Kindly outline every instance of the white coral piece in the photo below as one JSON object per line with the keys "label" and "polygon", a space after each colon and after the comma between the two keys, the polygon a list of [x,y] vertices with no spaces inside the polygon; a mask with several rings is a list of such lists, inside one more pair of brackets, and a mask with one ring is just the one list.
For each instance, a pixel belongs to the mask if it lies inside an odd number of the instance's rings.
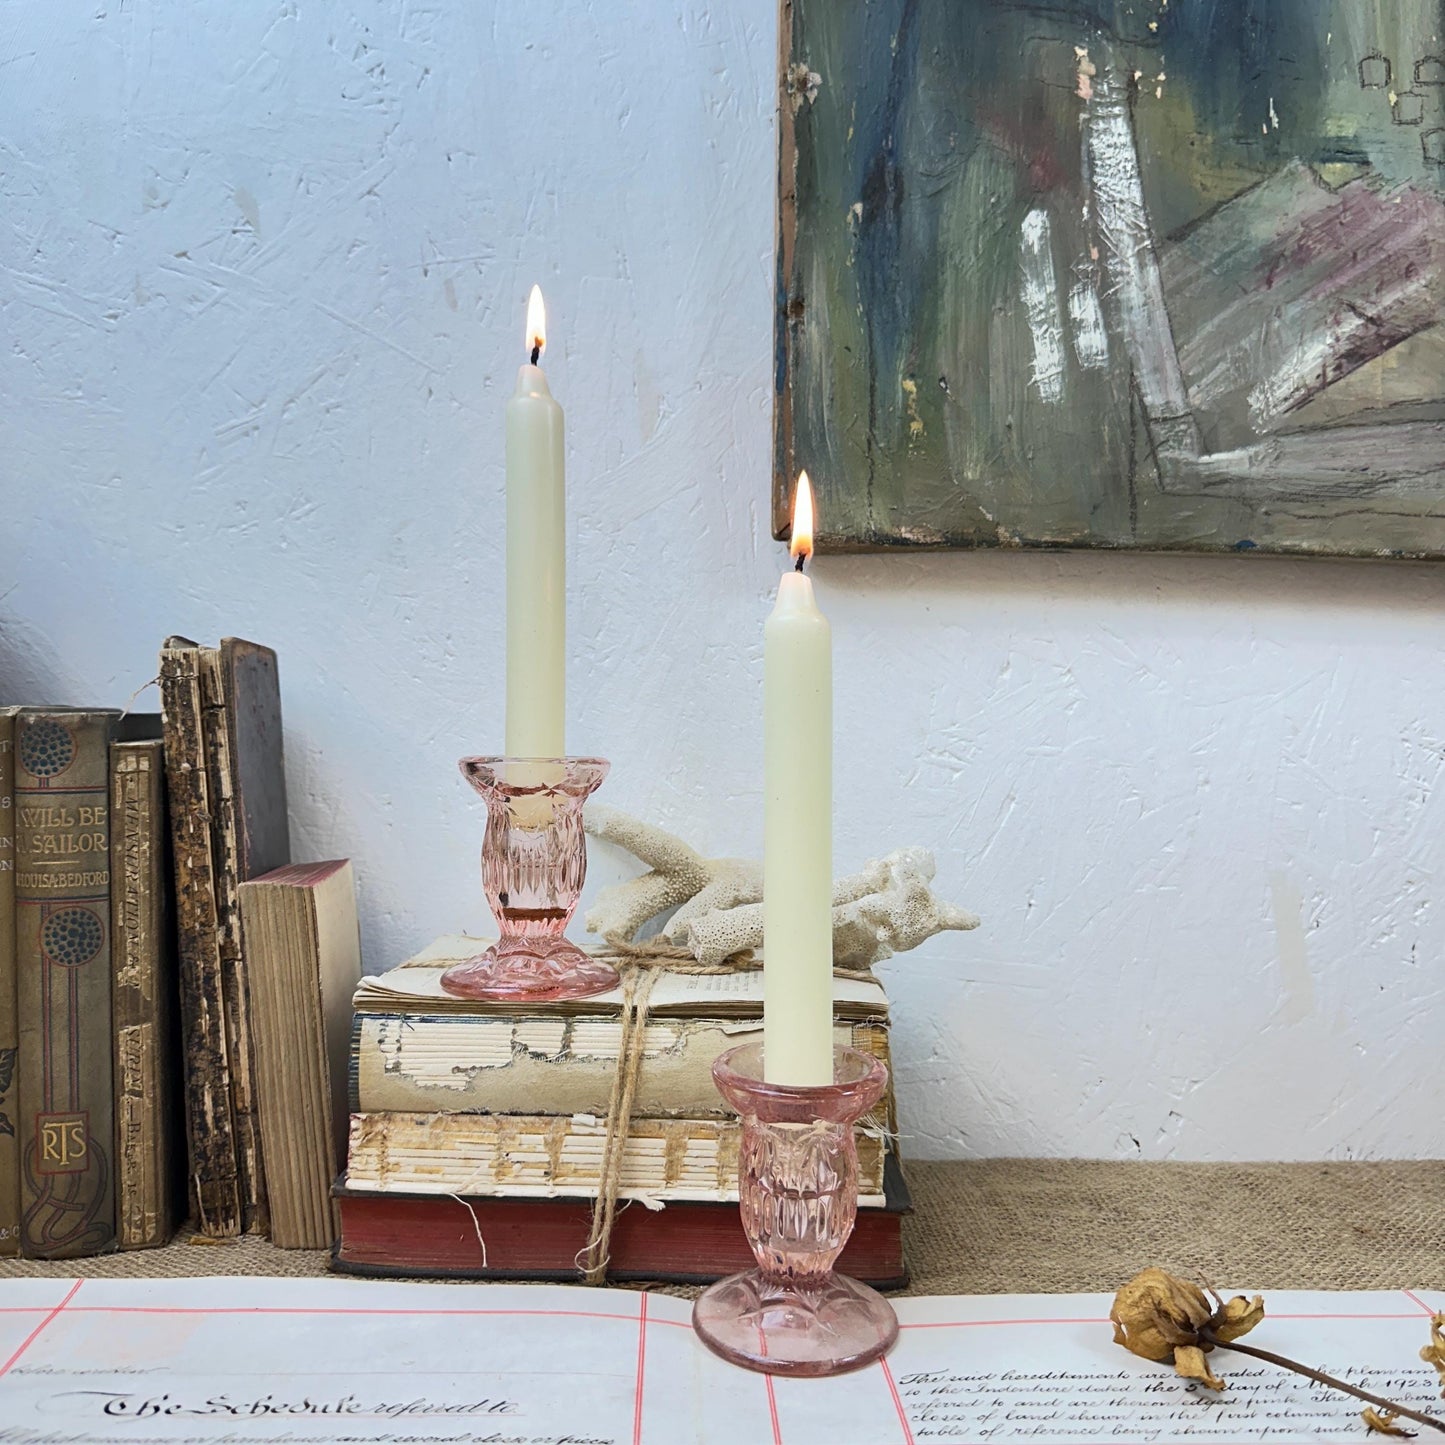
{"label": "white coral piece", "polygon": [[[622,847],[650,866],[651,871],[637,878],[602,890],[585,919],[586,930],[600,935],[615,948],[635,942],[637,933],[649,920],[670,909],[679,909],[671,924],[700,912],[746,898],[761,898],[761,867],[745,860],[727,859],[705,860],[677,836],[606,805],[589,803],[584,812],[584,826],[590,835]],[[672,942],[671,926],[667,935]]]}
{"label": "white coral piece", "polygon": [[[624,847],[652,868],[642,877],[602,890],[586,919],[586,927],[615,947],[635,942],[639,929],[669,907],[678,909],[662,932],[667,941],[684,946],[702,963],[716,964],[742,950],[760,948],[763,940],[762,867],[753,861],[727,858],[705,859],[676,836],[605,805],[588,804],[584,817],[589,834]],[[978,917],[936,898],[930,886],[936,870],[932,854],[922,847],[910,847],[896,851],[835,882],[833,896],[834,962],[845,967],[865,968],[900,951],[908,951],[939,931],[978,928]]]}

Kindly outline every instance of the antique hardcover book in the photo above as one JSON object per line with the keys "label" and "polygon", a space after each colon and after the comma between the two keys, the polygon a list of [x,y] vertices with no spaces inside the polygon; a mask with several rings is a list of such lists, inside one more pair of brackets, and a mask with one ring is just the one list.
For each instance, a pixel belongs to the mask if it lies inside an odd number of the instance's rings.
{"label": "antique hardcover book", "polygon": [[19,707],[0,707],[0,1257],[13,1256],[19,1252],[20,1183],[18,1087],[18,1029],[15,960],[14,829],[15,815],[13,805],[15,720]]}
{"label": "antique hardcover book", "polygon": [[231,1068],[224,1001],[212,841],[213,806],[204,743],[199,647],[187,639],[172,636],[161,650],[159,674],[163,708],[165,754],[174,868],[190,1203],[202,1233],[217,1236],[240,1234],[243,1218],[239,1157],[231,1094]]}
{"label": "antique hardcover book", "polygon": [[266,1232],[268,1228],[267,1182],[258,1106],[251,994],[237,890],[241,882],[290,862],[277,659],[273,650],[238,638],[223,638],[219,648],[200,648],[199,667],[203,714],[203,732],[213,813],[211,831],[222,985],[231,1068],[230,1083],[245,1228]]}
{"label": "antique hardcover book", "polygon": [[[541,1198],[592,1198],[598,1194],[606,1130],[605,1119],[596,1115],[534,1115],[362,1113],[351,1116],[346,1184],[351,1190]],[[740,1125],[736,1121],[633,1118],[622,1150],[617,1197],[654,1202],[680,1200],[737,1200]],[[880,1129],[858,1130],[859,1205],[882,1205],[886,1137]]]}
{"label": "antique hardcover book", "polygon": [[[615,1075],[621,1038],[621,1020],[593,1015],[499,1016],[483,1014],[434,1015],[395,1012],[355,1014],[349,1102],[352,1111],[536,1113],[540,1102],[557,1114],[590,1113],[606,1115]],[[653,1018],[643,1028],[643,1062],[632,1112],[643,1117],[725,1118],[731,1113],[710,1077],[713,1059],[728,1048],[762,1040],[760,1023],[723,1019]],[[835,1042],[872,1054],[889,1064],[888,1029],[881,1023],[862,1021],[835,1026]]]}
{"label": "antique hardcover book", "polygon": [[[378,1276],[440,1275],[476,1279],[541,1278],[575,1280],[591,1226],[593,1201],[576,1198],[540,1199],[359,1192],[339,1181],[335,1189],[342,1225],[332,1264],[337,1271]],[[737,1207],[732,1203],[672,1201],[658,1211],[636,1206],[618,1212],[609,1242],[608,1279],[699,1284],[753,1265]],[[891,1156],[884,1172],[884,1204],[859,1210],[855,1228],[838,1262],[839,1269],[878,1287],[899,1288],[908,1282],[902,1247],[902,1218],[912,1207],[899,1164]]]}
{"label": "antique hardcover book", "polygon": [[[483,940],[453,934],[440,939],[395,970],[362,980],[353,1002],[356,1010],[351,1060],[350,1105],[353,1112],[482,1112],[514,1114],[607,1114],[621,1036],[621,991],[586,999],[528,1006],[486,1004],[455,999],[443,992],[438,981],[448,963],[481,950]],[[712,1082],[711,1063],[724,1049],[761,1039],[762,978],[760,972],[709,975],[663,972],[652,991],[643,1038],[644,1058],[633,1112],[636,1117],[725,1118],[732,1116]],[[835,979],[835,1040],[889,1061],[887,996],[875,980]],[[893,1125],[892,1082],[873,1119]]]}
{"label": "antique hardcover book", "polygon": [[353,869],[347,860],[319,863],[289,865],[239,885],[239,901],[246,942],[256,1060],[256,1083],[267,1172],[272,1242],[284,1248],[325,1248],[336,1234],[331,1188],[344,1149],[344,1108],[351,997],[361,970]]}
{"label": "antique hardcover book", "polygon": [[163,744],[158,740],[112,742],[110,782],[112,955],[115,1050],[117,1241],[122,1250],[166,1244],[185,1211],[185,1145],[180,1101],[180,1049],[171,872],[165,811]]}
{"label": "antique hardcover book", "polygon": [[64,1258],[107,1251],[115,1245],[115,1201],[108,786],[109,745],[120,714],[113,710],[23,709],[15,726],[15,939],[20,1037],[21,1252],[31,1258]]}
{"label": "antique hardcover book", "polygon": [[237,891],[240,882],[290,861],[276,654],[267,648],[233,637],[210,649],[173,636],[161,652],[161,671],[176,868],[192,1192],[203,1232],[221,1235],[267,1227],[265,1171],[257,1103],[250,995]]}

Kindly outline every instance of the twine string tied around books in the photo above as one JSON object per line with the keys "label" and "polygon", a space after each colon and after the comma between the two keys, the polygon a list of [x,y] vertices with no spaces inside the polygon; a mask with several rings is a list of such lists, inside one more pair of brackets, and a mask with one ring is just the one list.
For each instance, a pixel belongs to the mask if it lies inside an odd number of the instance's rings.
{"label": "twine string tied around books", "polygon": [[[649,1001],[660,972],[699,975],[718,975],[760,970],[763,962],[747,949],[717,964],[700,964],[687,949],[657,939],[610,948],[597,954],[615,966],[621,976],[623,995],[617,1065],[609,1097],[599,1182],[587,1244],[577,1253],[576,1262],[585,1284],[600,1285],[606,1282],[625,1148],[630,1135],[633,1110],[643,1063]],[[872,970],[835,967],[834,976],[862,980],[873,979]]]}

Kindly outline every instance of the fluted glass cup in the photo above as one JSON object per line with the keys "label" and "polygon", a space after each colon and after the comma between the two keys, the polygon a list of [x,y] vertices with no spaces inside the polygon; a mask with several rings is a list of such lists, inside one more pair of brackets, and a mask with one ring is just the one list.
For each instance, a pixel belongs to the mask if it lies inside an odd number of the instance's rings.
{"label": "fluted glass cup", "polygon": [[456,997],[500,1001],[547,1001],[590,996],[618,986],[618,975],[611,966],[586,954],[564,936],[585,881],[587,854],[582,818],[584,802],[605,778],[610,764],[601,758],[466,757],[459,761],[461,772],[487,803],[487,823],[481,853],[482,885],[498,927],[499,941],[480,954],[453,966],[442,975],[442,988]]}
{"label": "fluted glass cup", "polygon": [[727,1051],[714,1062],[713,1076],[720,1093],[742,1118],[738,1187],[742,1222],[758,1266],[715,1283],[696,1302],[692,1319],[697,1334],[716,1354],[744,1367],[779,1375],[832,1375],[857,1368],[883,1355],[897,1339],[898,1325],[892,1305],[869,1286],[833,1271],[833,1265],[854,1228],[859,1172],[853,1126],[882,1097],[888,1073],[881,1061],[853,1049],[835,1048],[833,1083],[815,1087],[775,1085],[764,1082],[762,1045],[750,1044]]}

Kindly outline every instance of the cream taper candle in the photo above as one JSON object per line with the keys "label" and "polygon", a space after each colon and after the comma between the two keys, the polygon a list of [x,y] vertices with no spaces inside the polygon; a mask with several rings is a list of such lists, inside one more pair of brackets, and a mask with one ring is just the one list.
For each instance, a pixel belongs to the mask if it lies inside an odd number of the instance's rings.
{"label": "cream taper candle", "polygon": [[527,333],[530,361],[519,369],[516,389],[506,408],[506,754],[515,757],[554,757],[564,755],[565,677],[565,506],[563,414],[538,363],[545,344],[545,320],[540,290],[534,285],[528,304]]}
{"label": "cream taper candle", "polygon": [[765,630],[764,1075],[770,1083],[815,1086],[833,1081],[831,781],[832,777],[832,668],[830,627],[816,603],[812,582],[800,569],[812,546],[812,500],[806,473],[801,473],[795,500],[791,548],[799,569],[784,574]]}

